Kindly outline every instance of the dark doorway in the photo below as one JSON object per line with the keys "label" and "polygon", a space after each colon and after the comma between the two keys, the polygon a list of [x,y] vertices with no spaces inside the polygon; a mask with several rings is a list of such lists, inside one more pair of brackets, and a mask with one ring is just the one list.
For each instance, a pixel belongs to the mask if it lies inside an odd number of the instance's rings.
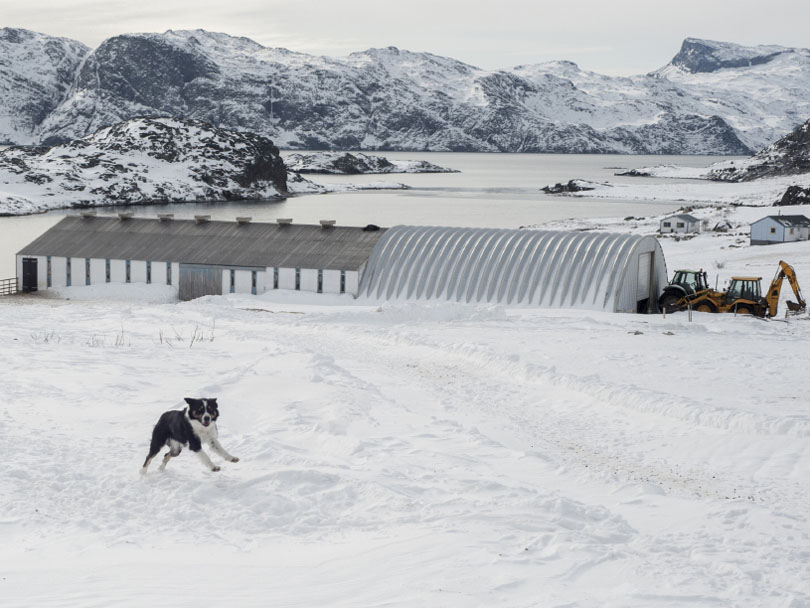
{"label": "dark doorway", "polygon": [[38,288],[38,258],[24,257],[22,261],[22,292],[36,292]]}

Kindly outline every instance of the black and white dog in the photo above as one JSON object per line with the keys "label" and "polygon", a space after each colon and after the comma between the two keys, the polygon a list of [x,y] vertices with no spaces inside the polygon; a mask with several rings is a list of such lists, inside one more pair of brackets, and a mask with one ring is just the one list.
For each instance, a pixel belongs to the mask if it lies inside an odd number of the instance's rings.
{"label": "black and white dog", "polygon": [[219,415],[216,399],[202,399],[184,398],[189,406],[183,410],[168,411],[162,414],[153,430],[149,452],[141,470],[141,475],[146,474],[149,464],[165,445],[169,447],[159,468],[163,470],[171,458],[179,455],[183,447],[187,447],[198,456],[204,466],[215,472],[220,471],[220,467],[215,465],[202,448],[203,444],[210,446],[212,450],[224,459],[231,462],[238,462],[239,459],[230,455],[219,442],[216,421]]}

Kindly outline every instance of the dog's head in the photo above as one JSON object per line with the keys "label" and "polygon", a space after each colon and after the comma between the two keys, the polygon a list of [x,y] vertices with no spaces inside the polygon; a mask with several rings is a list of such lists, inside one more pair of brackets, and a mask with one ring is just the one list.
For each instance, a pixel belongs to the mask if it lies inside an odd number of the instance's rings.
{"label": "dog's head", "polygon": [[207,426],[216,421],[219,415],[216,398],[197,399],[191,398],[184,398],[189,406],[188,411],[189,418],[199,421],[203,426]]}

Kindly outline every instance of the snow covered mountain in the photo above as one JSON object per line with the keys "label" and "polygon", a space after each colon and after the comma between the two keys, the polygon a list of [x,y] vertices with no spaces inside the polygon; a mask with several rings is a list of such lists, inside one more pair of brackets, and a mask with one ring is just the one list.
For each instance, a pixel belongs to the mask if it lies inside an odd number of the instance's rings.
{"label": "snow covered mountain", "polygon": [[12,143],[23,144],[36,143],[41,122],[54,111],[71,89],[76,72],[84,59],[92,50],[78,42],[14,28],[0,28],[0,144]]}
{"label": "snow covered mountain", "polygon": [[[252,40],[199,30],[169,31],[162,34],[128,34],[110,38],[82,59],[69,89],[52,91],[62,101],[19,137],[20,141],[57,142],[73,139],[134,116],[159,114],[202,120],[219,126],[264,134],[284,148],[314,149],[419,150],[602,153],[749,154],[810,117],[810,102],[804,94],[810,85],[810,50],[778,47],[748,47],[688,39],[670,64],[650,74],[627,78],[602,76],[565,61],[488,71],[448,58],[394,48],[372,49],[342,58],[319,57],[261,46]],[[2,87],[4,100],[15,92]],[[24,74],[26,61],[16,69]]]}
{"label": "snow covered mountain", "polygon": [[71,143],[52,147],[12,147],[0,152],[0,212],[5,215],[31,213],[59,207],[80,207],[107,204],[128,204],[243,199],[265,199],[287,195],[287,173],[277,149],[269,139],[248,133],[226,131],[198,121],[142,118],[123,122]]}
{"label": "snow covered mountain", "polygon": [[309,153],[290,154],[284,159],[287,170],[302,174],[312,173],[319,174],[379,174],[402,173],[452,173],[457,171],[452,169],[444,168],[423,160],[390,160],[381,156],[368,155],[362,153],[317,152]]}

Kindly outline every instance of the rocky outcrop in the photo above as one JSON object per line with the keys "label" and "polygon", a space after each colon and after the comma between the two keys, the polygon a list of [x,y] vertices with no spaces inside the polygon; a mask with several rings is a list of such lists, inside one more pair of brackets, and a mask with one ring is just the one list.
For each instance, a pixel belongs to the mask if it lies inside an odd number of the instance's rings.
{"label": "rocky outcrop", "polygon": [[399,160],[389,160],[385,157],[368,155],[361,153],[340,153],[318,152],[305,154],[290,154],[284,159],[288,170],[298,173],[323,174],[379,174],[402,173],[443,173],[458,172],[452,169],[447,169],[425,161]]}
{"label": "rocky outcrop", "polygon": [[683,42],[679,53],[672,59],[671,64],[691,73],[710,73],[724,69],[748,67],[769,63],[782,54],[793,52],[793,49],[776,46],[745,47],[733,44],[691,38],[687,38]]}
{"label": "rocky outcrop", "polygon": [[806,205],[810,204],[810,188],[804,188],[794,185],[788,187],[782,197],[774,203],[774,206]]}
{"label": "rocky outcrop", "polygon": [[287,195],[287,173],[277,149],[269,139],[257,135],[223,130],[202,122],[167,118],[138,118],[111,126],[83,139],[51,147],[14,147],[0,152],[0,214],[30,213],[55,208],[178,202],[189,202],[275,198]]}
{"label": "rocky outcrop", "polygon": [[744,182],[762,178],[806,174],[810,174],[810,119],[792,132],[761,151],[749,159],[732,163],[723,163],[708,173],[709,178],[717,181]]}
{"label": "rocky outcrop", "polygon": [[580,180],[571,180],[565,184],[559,183],[541,188],[542,191],[548,194],[562,194],[594,190],[595,186],[592,183],[585,180]]}

